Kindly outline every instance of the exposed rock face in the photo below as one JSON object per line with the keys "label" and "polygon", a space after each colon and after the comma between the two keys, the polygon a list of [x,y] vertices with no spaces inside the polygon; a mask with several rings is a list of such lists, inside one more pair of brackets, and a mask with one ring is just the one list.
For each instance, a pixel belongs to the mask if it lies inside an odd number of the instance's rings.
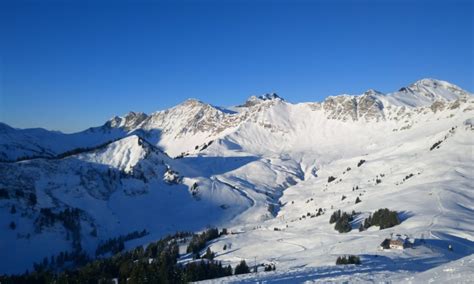
{"label": "exposed rock face", "polygon": [[201,102],[197,100],[191,99],[173,108],[167,110],[154,113],[145,120],[141,126],[144,130],[160,129],[163,135],[170,135],[174,138],[180,138],[199,133],[217,134],[227,129],[237,125],[240,120],[241,115],[233,112],[229,112]]}
{"label": "exposed rock face", "polygon": [[120,117],[116,116],[107,122],[106,125],[112,128],[122,128],[127,131],[135,128],[139,126],[142,122],[148,118],[149,117],[145,114],[141,112],[136,113],[134,112],[129,112],[128,114],[123,117]]}
{"label": "exposed rock face", "polygon": [[[131,112],[122,117],[117,116],[106,122],[103,126],[89,129],[85,131],[68,135],[61,133],[38,129],[19,130],[0,124],[0,160],[13,160],[23,157],[39,156],[50,157],[80,147],[92,147],[130,135],[135,134],[164,149],[172,156],[188,153],[196,152],[195,146],[204,145],[233,131],[247,122],[256,123],[273,132],[288,133],[292,126],[283,121],[281,129],[266,120],[266,111],[275,107],[284,116],[294,105],[285,101],[275,93],[258,96],[252,96],[242,105],[229,110],[213,106],[192,98],[172,108],[150,114]],[[331,96],[321,103],[300,103],[313,111],[322,113],[327,119],[344,121],[373,122],[387,120],[408,121],[413,114],[424,112],[439,112],[443,110],[452,110],[462,107],[464,111],[470,111],[474,106],[465,102],[472,99],[472,94],[450,83],[432,79],[424,79],[401,89],[397,92],[385,94],[371,89],[359,96],[347,95]],[[193,139],[193,143],[188,143],[189,139]],[[82,141],[88,141],[85,145]]]}
{"label": "exposed rock face", "polygon": [[435,113],[439,111],[440,111],[444,110],[446,106],[445,103],[446,102],[440,101],[435,101],[430,107],[431,110]]}
{"label": "exposed rock face", "polygon": [[469,93],[454,85],[447,82],[433,79],[422,79],[406,87],[401,88],[398,92],[392,93],[386,95],[380,92],[370,89],[360,96],[356,96],[344,95],[328,97],[322,104],[328,119],[336,119],[344,121],[352,120],[377,121],[388,119],[400,120],[403,117],[409,116],[417,108],[430,107],[433,112],[441,111],[447,107],[453,109],[458,107],[467,101],[470,96]]}
{"label": "exposed rock face", "polygon": [[376,93],[373,91],[369,90],[360,97],[358,98],[357,109],[358,118],[360,119],[363,118],[368,121],[373,120],[379,121],[385,118],[383,110],[384,110],[384,105],[377,96],[382,94],[380,93]]}
{"label": "exposed rock face", "polygon": [[268,93],[263,95],[257,96],[251,96],[243,105],[237,106],[240,107],[251,107],[259,104],[265,101],[270,101],[274,100],[275,101],[284,101],[284,99],[280,97],[275,93]]}
{"label": "exposed rock face", "polygon": [[333,97],[328,97],[323,104],[323,108],[327,115],[327,119],[336,119],[344,121],[350,120],[355,121],[362,119],[368,120],[379,120],[384,119],[384,114],[383,112],[384,106],[378,97],[379,93],[370,89],[361,96],[351,96],[345,95]]}
{"label": "exposed rock face", "polygon": [[357,102],[355,97],[342,95],[343,96],[329,97],[325,100],[323,104],[323,108],[327,115],[327,119],[337,119],[345,121],[350,118],[353,120],[357,120]]}
{"label": "exposed rock face", "polygon": [[180,177],[178,172],[174,171],[173,171],[169,166],[164,174],[163,179],[167,184],[178,184],[181,182],[182,178]]}

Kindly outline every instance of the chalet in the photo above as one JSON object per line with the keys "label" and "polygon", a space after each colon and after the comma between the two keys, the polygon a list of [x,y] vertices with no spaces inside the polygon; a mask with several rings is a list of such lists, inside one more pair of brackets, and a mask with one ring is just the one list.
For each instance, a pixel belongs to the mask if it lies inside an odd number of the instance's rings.
{"label": "chalet", "polygon": [[380,244],[380,248],[383,250],[388,249],[397,249],[402,250],[408,247],[407,241],[400,238],[395,239],[391,239],[387,238]]}

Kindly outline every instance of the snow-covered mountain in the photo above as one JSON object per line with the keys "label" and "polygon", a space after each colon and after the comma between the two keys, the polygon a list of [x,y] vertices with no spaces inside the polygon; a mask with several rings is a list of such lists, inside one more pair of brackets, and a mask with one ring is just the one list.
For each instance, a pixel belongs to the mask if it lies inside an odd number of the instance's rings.
{"label": "snow-covered mountain", "polygon": [[283,106],[289,109],[308,108],[330,119],[345,121],[359,121],[401,120],[426,107],[433,105],[434,111],[448,107],[455,108],[459,102],[466,101],[470,94],[458,87],[445,81],[430,79],[423,79],[394,93],[384,94],[371,89],[359,96],[349,95],[329,96],[323,103],[304,103],[296,105],[286,102],[276,94],[267,94],[260,96],[252,96],[242,105],[228,109],[213,106],[194,99],[190,99],[173,108],[149,114],[131,112],[123,116],[115,116],[100,127],[94,127],[78,133],[66,134],[39,129],[14,129],[4,124],[0,124],[0,158],[5,161],[9,161],[37,156],[44,157],[51,157],[77,148],[92,147],[132,134],[136,134],[146,139],[150,142],[162,148],[171,156],[177,156],[183,154],[194,153],[211,141],[234,132],[245,123],[251,121],[256,122],[260,116],[265,115],[265,110],[277,106]]}
{"label": "snow-covered mountain", "polygon": [[[80,246],[92,256],[99,241],[136,231],[146,230],[150,233],[143,238],[125,243],[128,248],[145,243],[171,232],[202,229],[209,225],[223,227],[239,233],[222,237],[210,245],[220,261],[234,265],[242,259],[265,263],[274,262],[279,270],[271,274],[280,280],[301,275],[310,280],[322,273],[345,280],[345,273],[334,270],[335,257],[345,254],[360,254],[365,264],[361,269],[369,273],[371,267],[378,267],[376,279],[362,274],[361,282],[389,277],[400,282],[401,277],[414,277],[418,273],[461,258],[472,257],[474,237],[473,146],[474,100],[473,95],[450,83],[432,79],[423,79],[394,93],[384,94],[371,89],[358,96],[348,95],[329,96],[323,102],[289,103],[275,94],[251,97],[238,107],[221,108],[192,99],[170,109],[149,114],[131,112],[124,116],[112,118],[102,126],[71,134],[35,129],[15,129],[0,123],[0,223],[5,225],[0,232],[0,250],[12,256],[9,262],[0,262],[0,273],[22,272],[43,257]],[[390,229],[356,232],[359,225],[371,212],[385,207],[399,212],[403,223]],[[377,245],[390,234],[408,234],[414,238],[423,238],[431,245],[399,252],[380,252]],[[360,212],[352,223],[354,230],[345,234],[338,233],[328,221],[331,213],[337,209]],[[72,218],[77,226],[69,226],[65,220],[66,210],[78,210]],[[224,281],[270,280],[259,274],[253,278],[232,278]],[[460,249],[448,253],[444,247],[449,243]],[[398,264],[388,265],[391,260],[397,260]],[[233,248],[223,252],[223,245]]]}

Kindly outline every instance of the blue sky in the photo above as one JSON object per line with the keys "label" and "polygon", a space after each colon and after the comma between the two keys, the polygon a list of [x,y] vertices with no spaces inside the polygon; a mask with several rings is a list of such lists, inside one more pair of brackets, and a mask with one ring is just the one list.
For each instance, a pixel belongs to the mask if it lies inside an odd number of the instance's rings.
{"label": "blue sky", "polygon": [[221,106],[240,104],[250,95],[276,92],[290,102],[319,101],[330,95],[344,93],[359,94],[370,87],[388,93],[422,78],[431,77],[450,81],[472,92],[474,88],[473,59],[473,1],[229,1],[141,1],[128,2],[106,1],[10,1],[0,3],[0,121],[16,127],[41,127],[69,132],[103,124],[110,117],[132,111],[152,112],[170,107],[190,97]]}

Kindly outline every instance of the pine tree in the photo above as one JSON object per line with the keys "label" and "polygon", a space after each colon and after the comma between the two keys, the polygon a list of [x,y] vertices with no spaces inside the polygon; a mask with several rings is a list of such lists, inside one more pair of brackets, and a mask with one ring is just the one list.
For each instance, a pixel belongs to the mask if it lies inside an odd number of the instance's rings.
{"label": "pine tree", "polygon": [[37,203],[37,198],[35,193],[30,193],[28,200],[30,205],[33,206],[35,206]]}
{"label": "pine tree", "polygon": [[209,247],[208,247],[204,256],[202,257],[210,260],[213,260],[215,256],[215,252],[214,254]]}
{"label": "pine tree", "polygon": [[5,189],[0,189],[0,199],[9,199],[10,197],[9,192]]}
{"label": "pine tree", "polygon": [[369,228],[372,224],[372,217],[370,214],[369,217],[367,217],[364,221],[364,229],[365,229]]}
{"label": "pine tree", "polygon": [[10,212],[11,214],[15,214],[16,213],[16,209],[15,205],[12,205],[11,208]]}
{"label": "pine tree", "polygon": [[250,273],[250,270],[248,266],[245,261],[246,260],[242,260],[235,268],[235,270],[234,274],[236,275]]}
{"label": "pine tree", "polygon": [[9,225],[9,226],[11,230],[15,230],[16,229],[16,225],[15,222],[12,221]]}
{"label": "pine tree", "polygon": [[350,219],[351,219],[349,215],[346,214],[348,213],[343,213],[343,214],[340,219],[336,222],[335,227],[335,229],[340,233],[344,233],[349,232],[353,229],[352,228],[350,224]]}
{"label": "pine tree", "polygon": [[329,223],[332,224],[336,222],[340,219],[341,215],[341,211],[339,210],[336,211],[331,215]]}

